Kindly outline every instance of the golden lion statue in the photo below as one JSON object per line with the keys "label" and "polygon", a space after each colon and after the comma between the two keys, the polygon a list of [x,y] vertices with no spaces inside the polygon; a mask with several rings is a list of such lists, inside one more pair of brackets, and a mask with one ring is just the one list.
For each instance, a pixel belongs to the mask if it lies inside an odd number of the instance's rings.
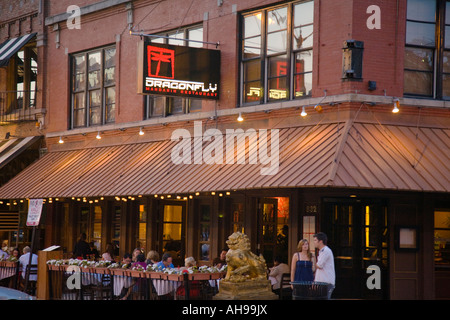
{"label": "golden lion statue", "polygon": [[229,236],[226,242],[229,248],[229,249],[226,255],[227,269],[227,273],[224,280],[232,282],[240,282],[249,279],[251,280],[256,279],[268,279],[266,274],[267,270],[265,260],[261,254],[259,257],[250,251],[250,243],[249,239],[246,235],[239,232],[236,232]]}

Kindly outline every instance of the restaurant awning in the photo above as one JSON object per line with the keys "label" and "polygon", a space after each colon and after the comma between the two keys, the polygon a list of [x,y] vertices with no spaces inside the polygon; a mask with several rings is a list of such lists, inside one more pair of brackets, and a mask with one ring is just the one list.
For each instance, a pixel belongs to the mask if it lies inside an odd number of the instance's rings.
{"label": "restaurant awning", "polygon": [[19,155],[38,140],[41,136],[29,136],[31,137],[19,138],[14,138],[0,142],[0,170],[12,160]]}
{"label": "restaurant awning", "polygon": [[0,45],[0,67],[2,67],[8,64],[10,58],[24,46],[36,35],[36,33],[33,33],[10,39],[5,41],[1,44]]}
{"label": "restaurant awning", "polygon": [[[196,192],[238,190],[267,188],[328,187],[438,192],[450,192],[450,129],[442,128],[383,125],[375,123],[357,123],[350,120],[344,123],[334,123],[279,129],[279,171],[273,175],[261,175],[261,168],[265,166],[259,162],[255,164],[222,164],[175,164],[171,157],[172,150],[178,143],[170,140],[66,151],[50,152],[24,170],[0,189],[0,198],[7,199],[59,197],[129,196],[163,194],[188,194]],[[208,145],[204,143],[192,148],[193,152]]]}

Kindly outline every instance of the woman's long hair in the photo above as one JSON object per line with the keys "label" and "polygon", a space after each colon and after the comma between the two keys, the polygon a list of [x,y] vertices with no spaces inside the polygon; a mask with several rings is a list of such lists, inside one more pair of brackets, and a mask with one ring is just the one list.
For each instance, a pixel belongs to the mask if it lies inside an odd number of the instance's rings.
{"label": "woman's long hair", "polygon": [[[302,252],[303,249],[302,248],[305,243],[308,243],[309,244],[308,240],[304,239],[303,239],[299,241],[297,246],[297,250],[298,252]],[[312,258],[312,254],[311,254],[309,246],[308,245],[307,255],[310,260]]]}

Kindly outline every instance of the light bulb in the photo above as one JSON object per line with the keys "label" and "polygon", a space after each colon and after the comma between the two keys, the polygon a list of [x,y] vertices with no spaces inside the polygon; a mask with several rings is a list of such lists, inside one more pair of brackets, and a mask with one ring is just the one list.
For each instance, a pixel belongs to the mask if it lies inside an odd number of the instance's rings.
{"label": "light bulb", "polygon": [[394,100],[394,107],[392,111],[393,113],[397,113],[399,112],[399,108],[398,108],[400,104],[399,101],[400,100],[396,100],[395,102]]}
{"label": "light bulb", "polygon": [[96,139],[101,139],[101,138],[99,131],[96,137]]}
{"label": "light bulb", "polygon": [[242,122],[244,120],[240,112],[239,115],[237,119],[237,121]]}
{"label": "light bulb", "polygon": [[144,135],[144,133],[142,128],[141,126],[139,133],[139,135]]}
{"label": "light bulb", "polygon": [[64,141],[60,135],[59,141],[57,141],[61,144],[65,143],[64,142]]}
{"label": "light bulb", "polygon": [[303,117],[305,117],[307,114],[305,110],[305,108],[303,105],[302,110],[302,111],[300,115]]}

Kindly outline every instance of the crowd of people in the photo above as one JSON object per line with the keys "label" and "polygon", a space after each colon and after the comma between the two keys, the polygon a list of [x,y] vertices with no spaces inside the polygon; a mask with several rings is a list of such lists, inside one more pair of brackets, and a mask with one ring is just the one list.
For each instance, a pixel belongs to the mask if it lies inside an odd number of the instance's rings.
{"label": "crowd of people", "polygon": [[[330,298],[335,286],[335,277],[334,258],[331,250],[327,245],[327,238],[326,234],[319,232],[313,236],[314,248],[318,248],[318,257],[310,249],[310,243],[305,238],[299,241],[296,252],[293,254],[290,268],[280,255],[274,258],[274,266],[268,270],[268,276],[274,279],[272,286],[273,290],[277,293],[281,290],[281,279],[283,274],[290,273],[290,278],[291,282],[320,282],[329,284],[328,289],[328,298]],[[88,259],[90,258],[113,262],[120,261],[125,267],[132,268],[138,267],[144,269],[149,265],[154,265],[160,269],[170,268],[174,268],[173,259],[170,252],[166,252],[160,257],[159,253],[154,250],[150,250],[145,256],[143,249],[139,248],[134,249],[132,253],[125,253],[121,260],[116,257],[115,249],[112,243],[108,243],[104,252],[100,255],[96,247],[93,242],[89,243],[86,240],[86,234],[82,233],[74,247],[73,254],[74,258]],[[12,261],[16,261],[20,262],[21,268],[20,267],[21,278],[24,279],[27,265],[30,263],[30,247],[27,246],[23,248],[22,256],[18,248],[9,248],[3,244],[0,250],[0,260]],[[213,260],[213,267],[222,268],[226,263],[226,255],[228,250],[224,248],[216,259]],[[186,257],[184,268],[195,267],[197,263],[193,257]],[[33,254],[31,260],[31,264],[37,264],[37,255]],[[36,281],[35,275],[28,280]]]}

